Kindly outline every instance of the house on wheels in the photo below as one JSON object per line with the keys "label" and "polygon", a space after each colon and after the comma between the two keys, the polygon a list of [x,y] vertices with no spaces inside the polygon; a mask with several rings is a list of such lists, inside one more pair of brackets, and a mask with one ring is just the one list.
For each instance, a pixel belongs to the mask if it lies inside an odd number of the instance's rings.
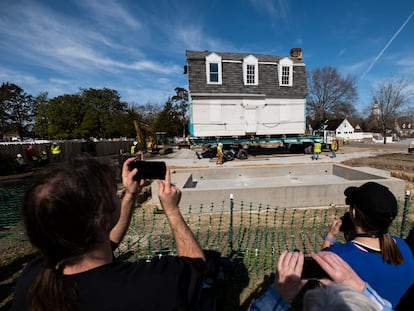
{"label": "house on wheels", "polygon": [[198,142],[221,142],[229,146],[238,144],[245,149],[248,144],[278,143],[293,148],[302,148],[309,152],[315,137],[305,134],[306,127],[305,106],[307,91],[305,64],[302,60],[302,50],[298,48],[292,48],[289,56],[279,56],[243,53],[229,53],[206,51],[186,51],[187,62],[184,70],[188,75],[188,82],[190,102],[190,126],[189,130],[192,140]]}

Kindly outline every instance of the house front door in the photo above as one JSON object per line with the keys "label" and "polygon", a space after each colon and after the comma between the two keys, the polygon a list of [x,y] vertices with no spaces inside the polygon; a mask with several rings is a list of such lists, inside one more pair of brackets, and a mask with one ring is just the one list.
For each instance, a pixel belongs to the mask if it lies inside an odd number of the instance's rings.
{"label": "house front door", "polygon": [[245,128],[246,135],[251,134],[255,134],[257,130],[257,129],[256,109],[257,108],[248,108],[244,110]]}

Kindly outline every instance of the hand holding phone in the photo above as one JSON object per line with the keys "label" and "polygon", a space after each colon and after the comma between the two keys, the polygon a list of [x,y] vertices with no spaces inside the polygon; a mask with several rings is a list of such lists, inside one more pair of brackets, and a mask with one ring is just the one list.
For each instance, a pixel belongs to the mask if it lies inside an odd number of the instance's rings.
{"label": "hand holding phone", "polygon": [[331,278],[325,270],[321,268],[321,266],[311,257],[305,257],[303,268],[301,276],[301,279],[314,280],[327,279],[331,279]]}
{"label": "hand holding phone", "polygon": [[165,179],[166,171],[166,166],[165,162],[161,161],[152,161],[136,160],[129,163],[129,169],[132,170],[137,167],[138,171],[137,173],[134,177],[135,180],[148,179],[159,179],[163,180]]}

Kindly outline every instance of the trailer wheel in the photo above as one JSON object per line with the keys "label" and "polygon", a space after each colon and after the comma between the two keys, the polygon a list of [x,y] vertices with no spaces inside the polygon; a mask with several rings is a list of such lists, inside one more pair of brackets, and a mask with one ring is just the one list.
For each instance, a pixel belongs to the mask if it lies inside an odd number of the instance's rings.
{"label": "trailer wheel", "polygon": [[229,150],[225,151],[224,150],[223,155],[224,161],[230,161],[234,160],[234,156],[233,152],[229,151]]}
{"label": "trailer wheel", "polygon": [[243,160],[247,159],[248,158],[248,154],[246,150],[239,150],[237,156],[238,159]]}
{"label": "trailer wheel", "polygon": [[311,154],[313,153],[313,149],[312,145],[308,145],[310,146],[305,147],[304,152],[306,154]]}
{"label": "trailer wheel", "polygon": [[304,151],[304,146],[299,144],[291,144],[289,149],[290,153],[303,153]]}

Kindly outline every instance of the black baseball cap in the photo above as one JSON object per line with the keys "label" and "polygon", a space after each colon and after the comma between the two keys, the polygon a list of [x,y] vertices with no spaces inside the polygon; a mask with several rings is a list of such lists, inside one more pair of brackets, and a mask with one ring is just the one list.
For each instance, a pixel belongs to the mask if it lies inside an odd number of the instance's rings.
{"label": "black baseball cap", "polygon": [[346,199],[346,204],[347,204],[358,209],[368,216],[371,216],[375,218],[388,219],[394,219],[397,214],[397,201],[395,196],[387,187],[375,182],[368,182],[358,187],[348,187],[344,192]]}

